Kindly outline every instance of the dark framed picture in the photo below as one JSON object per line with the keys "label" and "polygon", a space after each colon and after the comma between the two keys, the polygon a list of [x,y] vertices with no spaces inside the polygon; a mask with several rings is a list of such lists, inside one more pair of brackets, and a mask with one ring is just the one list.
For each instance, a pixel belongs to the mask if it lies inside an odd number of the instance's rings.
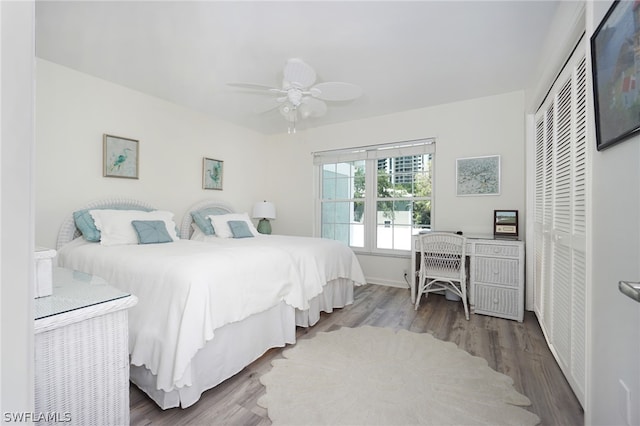
{"label": "dark framed picture", "polygon": [[516,238],[518,237],[518,210],[494,210],[494,236]]}
{"label": "dark framed picture", "polygon": [[204,157],[203,162],[203,189],[222,190],[223,188],[223,161]]}
{"label": "dark framed picture", "polygon": [[138,179],[138,167],[139,141],[127,138],[104,134],[103,137],[103,177],[112,177]]}
{"label": "dark framed picture", "polygon": [[640,59],[635,52],[640,51],[640,9],[636,7],[636,3],[631,1],[615,1],[594,33],[591,38],[592,66],[596,130],[596,149],[601,150],[636,135],[640,130]]}

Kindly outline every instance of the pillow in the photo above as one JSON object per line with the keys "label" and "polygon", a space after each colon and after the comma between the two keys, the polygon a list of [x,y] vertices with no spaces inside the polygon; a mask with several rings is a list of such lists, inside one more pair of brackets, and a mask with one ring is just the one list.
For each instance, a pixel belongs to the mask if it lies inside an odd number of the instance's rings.
{"label": "pillow", "polygon": [[258,236],[258,233],[251,221],[247,213],[232,213],[234,214],[210,215],[208,217],[215,230],[215,236],[222,238],[232,238],[233,235],[227,221],[245,221],[250,231],[254,236]]}
{"label": "pillow", "polygon": [[89,211],[95,223],[96,227],[101,233],[100,244],[106,246],[126,244],[138,244],[138,236],[132,224],[133,220],[159,220],[164,222],[166,227],[167,232],[174,242],[179,239],[176,232],[176,225],[173,219],[173,213],[166,211],[160,211],[158,210],[147,212],[136,210],[121,210],[100,209]]}
{"label": "pillow", "polygon": [[206,236],[195,222],[194,221],[191,225],[191,227],[193,232],[191,234],[190,239],[195,240],[201,240],[206,237]]}
{"label": "pillow", "polygon": [[133,220],[131,223],[137,233],[139,244],[152,244],[172,242],[173,240],[167,231],[167,228],[165,222],[161,220]]}
{"label": "pillow", "polygon": [[232,220],[227,222],[227,223],[231,230],[233,238],[243,238],[254,237],[248,226],[248,222],[241,220]]}
{"label": "pillow", "polygon": [[96,227],[93,219],[90,214],[88,209],[73,212],[74,221],[77,227],[87,241],[96,242],[100,241],[100,231]]}
{"label": "pillow", "polygon": [[227,212],[221,208],[215,207],[209,207],[196,211],[190,212],[193,220],[205,235],[214,235],[215,231],[208,217],[210,215],[217,215],[224,214]]}
{"label": "pillow", "polygon": [[[84,209],[73,212],[73,217],[77,228],[79,229],[83,236],[87,241],[96,242],[100,241],[100,232],[96,227],[93,219],[90,213],[90,209]],[[137,208],[112,206],[110,207],[95,208],[98,209],[131,210],[149,211],[153,210],[143,207]]]}

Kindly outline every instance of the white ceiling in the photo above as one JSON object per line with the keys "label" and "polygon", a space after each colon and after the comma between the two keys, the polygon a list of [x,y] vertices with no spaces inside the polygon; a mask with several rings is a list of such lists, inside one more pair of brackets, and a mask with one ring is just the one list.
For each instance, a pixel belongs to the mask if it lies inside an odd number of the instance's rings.
{"label": "white ceiling", "polygon": [[330,103],[326,116],[299,121],[298,129],[307,128],[528,88],[537,68],[541,49],[558,1],[281,1],[241,1],[159,2],[37,1],[36,6],[36,53],[39,57],[267,134],[286,132],[287,123],[277,110],[261,113],[273,96],[230,87],[225,83],[244,82],[280,87],[284,63],[288,58],[299,57],[316,69],[318,81],[343,81],[359,85],[365,93],[361,98],[350,102]]}

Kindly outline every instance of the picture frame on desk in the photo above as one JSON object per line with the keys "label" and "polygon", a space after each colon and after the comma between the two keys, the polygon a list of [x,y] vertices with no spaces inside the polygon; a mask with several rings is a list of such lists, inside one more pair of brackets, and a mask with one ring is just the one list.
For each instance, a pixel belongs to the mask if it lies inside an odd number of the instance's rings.
{"label": "picture frame on desk", "polygon": [[494,210],[494,237],[518,239],[518,210]]}

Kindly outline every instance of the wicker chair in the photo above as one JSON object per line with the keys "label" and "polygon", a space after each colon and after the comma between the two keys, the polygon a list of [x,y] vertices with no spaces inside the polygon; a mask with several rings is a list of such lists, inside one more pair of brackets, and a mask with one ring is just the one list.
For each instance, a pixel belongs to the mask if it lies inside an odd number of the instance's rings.
{"label": "wicker chair", "polygon": [[467,300],[465,262],[466,238],[452,233],[445,233],[431,232],[431,233],[419,235],[420,258],[419,281],[415,304],[415,308],[417,311],[422,294],[426,294],[425,299],[432,292],[448,290],[462,298],[466,319],[469,320],[469,312]]}

